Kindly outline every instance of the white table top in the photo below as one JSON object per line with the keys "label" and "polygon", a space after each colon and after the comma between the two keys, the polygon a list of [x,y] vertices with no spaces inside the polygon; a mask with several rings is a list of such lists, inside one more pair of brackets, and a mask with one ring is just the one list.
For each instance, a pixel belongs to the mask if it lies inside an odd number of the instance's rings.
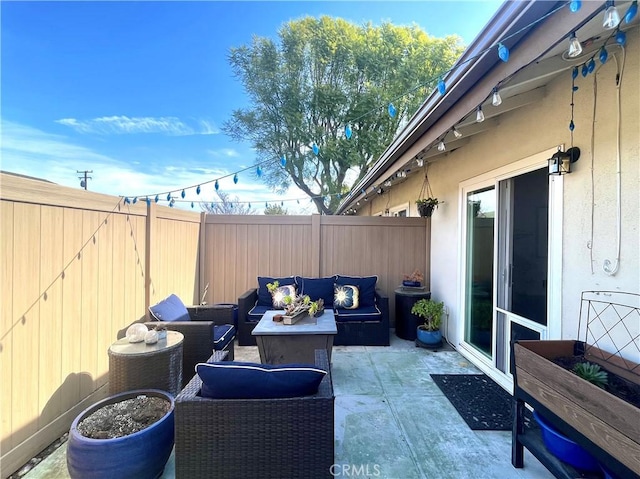
{"label": "white table top", "polygon": [[141,355],[154,353],[179,346],[183,340],[183,334],[175,331],[167,331],[167,335],[166,339],[159,340],[153,344],[146,344],[144,341],[136,343],[130,343],[127,338],[123,338],[115,342],[110,346],[109,351],[111,354],[122,355]]}
{"label": "white table top", "polygon": [[286,325],[282,322],[273,321],[274,314],[283,314],[282,310],[271,310],[266,312],[253,330],[251,335],[288,335],[337,334],[337,330],[334,313],[333,309],[325,309],[324,313],[316,318],[312,318],[308,316],[292,325]]}

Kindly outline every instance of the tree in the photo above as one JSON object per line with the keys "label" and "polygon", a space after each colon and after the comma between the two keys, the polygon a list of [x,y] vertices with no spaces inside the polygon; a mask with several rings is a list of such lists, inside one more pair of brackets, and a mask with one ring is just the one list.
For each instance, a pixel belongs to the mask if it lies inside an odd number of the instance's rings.
{"label": "tree", "polygon": [[209,214],[224,215],[247,215],[256,214],[255,210],[252,209],[250,205],[242,203],[237,196],[232,199],[229,194],[217,190],[216,193],[220,199],[220,202],[206,203],[202,203],[202,209]]}
{"label": "tree", "polygon": [[[309,17],[285,23],[278,33],[278,43],[268,38],[254,37],[252,44],[230,49],[229,60],[235,75],[240,79],[250,100],[251,107],[235,110],[222,129],[234,139],[250,142],[257,153],[257,162],[263,162],[263,180],[277,192],[282,192],[293,183],[311,197],[320,213],[331,214],[337,207],[343,194],[366,174],[368,169],[391,142],[403,121],[410,117],[434,88],[439,74],[448,70],[462,51],[461,40],[457,35],[440,39],[429,36],[417,26],[395,26],[387,22],[376,28],[370,24],[358,26],[343,20],[324,16],[318,19]],[[392,118],[386,111],[391,101],[398,113]],[[348,123],[353,135],[348,139],[344,129]],[[284,167],[279,163],[282,157],[287,158]],[[314,143],[320,150],[314,153]]]}
{"label": "tree", "polygon": [[288,210],[281,205],[273,204],[269,204],[265,207],[264,214],[267,215],[289,215]]}

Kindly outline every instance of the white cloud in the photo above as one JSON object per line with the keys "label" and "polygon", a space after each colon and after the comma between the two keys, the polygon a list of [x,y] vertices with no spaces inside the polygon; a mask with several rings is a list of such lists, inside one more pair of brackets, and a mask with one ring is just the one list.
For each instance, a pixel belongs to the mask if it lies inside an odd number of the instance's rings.
{"label": "white cloud", "polygon": [[56,122],[69,127],[80,133],[91,133],[100,135],[154,133],[172,136],[211,135],[220,133],[213,123],[205,120],[199,120],[189,124],[176,117],[129,117],[123,115],[119,116],[102,117],[86,120],[80,120],[73,118],[58,119]]}
{"label": "white cloud", "polygon": [[[73,143],[65,136],[47,133],[37,129],[2,119],[2,136],[0,144],[1,170],[45,179],[67,187],[80,188],[77,170],[92,170],[89,190],[116,196],[121,195],[142,197],[159,193],[162,204],[166,204],[166,195],[169,190],[176,199],[181,200],[181,190],[185,187],[185,202],[179,201],[177,207],[190,209],[190,201],[219,201],[212,180],[230,175],[241,168],[231,163],[228,168],[184,168],[180,159],[164,165],[157,165],[153,173],[142,171],[140,161],[126,161],[114,158]],[[284,206],[293,214],[311,214],[316,210],[300,190],[291,188],[285,195],[277,195],[261,182],[257,181],[253,172],[240,172],[238,184],[234,184],[232,176],[219,179],[219,189],[242,201],[251,201],[253,209],[262,212],[265,202],[280,204],[284,200]],[[195,192],[197,184],[202,185],[200,196]],[[196,203],[194,210],[199,211],[199,207]]]}

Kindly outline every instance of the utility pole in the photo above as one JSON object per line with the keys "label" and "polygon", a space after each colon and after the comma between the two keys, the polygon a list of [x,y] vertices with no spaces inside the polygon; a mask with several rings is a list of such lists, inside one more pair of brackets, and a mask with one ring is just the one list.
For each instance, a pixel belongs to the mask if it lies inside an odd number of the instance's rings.
{"label": "utility pole", "polygon": [[92,179],[92,177],[88,176],[89,173],[93,173],[93,171],[92,170],[88,170],[80,171],[77,170],[76,173],[84,175],[77,178],[81,180],[80,185],[82,187],[87,191],[88,179]]}

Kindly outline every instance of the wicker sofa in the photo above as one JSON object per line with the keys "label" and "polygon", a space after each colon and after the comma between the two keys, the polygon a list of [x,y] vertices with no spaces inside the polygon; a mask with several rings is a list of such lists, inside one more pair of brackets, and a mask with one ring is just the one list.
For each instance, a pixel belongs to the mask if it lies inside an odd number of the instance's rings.
{"label": "wicker sofa", "polygon": [[331,477],[330,468],[334,461],[334,393],[326,350],[316,350],[316,366],[329,372],[322,381],[316,394],[302,397],[270,399],[218,399],[204,398],[199,395],[203,383],[196,374],[175,399],[175,466],[176,478],[195,479],[226,478],[312,478]]}
{"label": "wicker sofa", "polygon": [[[377,276],[361,277],[336,275],[325,278],[305,278],[298,276],[280,278],[258,277],[258,288],[252,288],[238,298],[238,345],[243,346],[256,345],[255,337],[251,334],[254,328],[266,310],[275,309],[270,304],[270,296],[265,290],[265,283],[277,280],[281,285],[294,284],[300,294],[308,294],[313,301],[322,296],[326,306],[334,309],[337,328],[337,333],[333,341],[333,345],[355,345],[388,346],[390,339],[389,299],[375,288]],[[365,301],[359,308],[347,310],[333,305],[333,289],[335,284],[348,284],[355,283],[362,286],[361,292]],[[305,280],[313,282],[313,287],[305,289]],[[319,284],[325,281],[331,285],[330,289]],[[367,295],[370,299],[366,303]]]}
{"label": "wicker sofa", "polygon": [[183,387],[194,374],[195,366],[198,362],[204,362],[211,356],[213,351],[228,351],[227,360],[232,361],[234,357],[234,341],[236,334],[234,324],[234,313],[233,306],[207,305],[205,306],[185,306],[189,316],[189,320],[167,321],[160,321],[153,313],[154,306],[150,307],[150,317],[154,320],[144,323],[149,329],[156,327],[159,323],[165,326],[169,330],[177,331],[183,334]]}

